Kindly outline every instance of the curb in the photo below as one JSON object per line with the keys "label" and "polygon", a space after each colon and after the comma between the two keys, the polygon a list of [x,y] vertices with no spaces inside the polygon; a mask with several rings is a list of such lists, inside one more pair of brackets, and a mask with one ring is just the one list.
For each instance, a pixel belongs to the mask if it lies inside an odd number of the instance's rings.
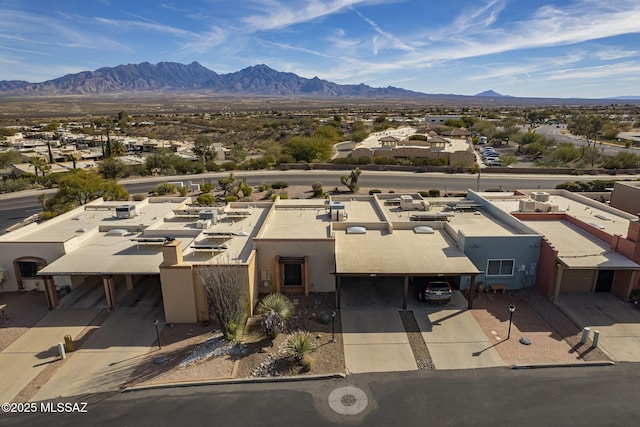
{"label": "curb", "polygon": [[298,382],[305,381],[311,381],[329,379],[346,378],[346,374],[342,373],[334,373],[332,374],[323,374],[308,376],[271,377],[249,378],[244,378],[209,380],[199,380],[179,382],[158,383],[152,384],[127,387],[120,390],[121,393],[137,391],[160,389],[168,388],[185,387],[213,385],[228,385],[237,384],[260,383]]}
{"label": "curb", "polygon": [[594,362],[566,363],[546,363],[538,364],[516,364],[511,366],[511,369],[517,370],[528,369],[540,369],[551,368],[574,367],[580,367],[603,366],[615,366],[617,363],[610,361],[596,361]]}

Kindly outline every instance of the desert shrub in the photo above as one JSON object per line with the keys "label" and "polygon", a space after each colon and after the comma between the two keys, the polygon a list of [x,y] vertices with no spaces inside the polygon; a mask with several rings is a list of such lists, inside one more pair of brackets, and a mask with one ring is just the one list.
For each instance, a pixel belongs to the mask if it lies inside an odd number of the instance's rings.
{"label": "desert shrub", "polygon": [[422,197],[431,197],[430,192],[428,191],[419,191],[418,194]]}
{"label": "desert shrub", "polygon": [[323,311],[319,313],[316,318],[320,323],[324,324],[328,324],[331,320],[332,316],[330,312],[327,311]]}
{"label": "desert shrub", "polygon": [[238,201],[238,196],[234,195],[229,195],[224,198],[225,203],[229,203]]}
{"label": "desert shrub", "polygon": [[278,193],[276,194],[272,194],[271,197],[272,201],[276,201],[275,200],[278,196],[282,200],[288,199],[288,194],[286,193]]}
{"label": "desert shrub", "polygon": [[281,333],[286,331],[286,320],[278,313],[272,310],[262,315],[261,326],[261,330],[264,334],[273,339],[277,337]]}
{"label": "desert shrub", "polygon": [[216,201],[216,199],[214,195],[208,193],[206,194],[202,194],[197,197],[197,203],[201,205],[214,205]]}
{"label": "desert shrub", "polygon": [[278,313],[284,320],[288,320],[295,312],[295,307],[293,303],[286,295],[279,293],[273,293],[264,297],[257,306],[256,312],[259,314],[264,314],[272,311]]}
{"label": "desert shrub", "polygon": [[220,170],[222,168],[213,160],[209,160],[205,165],[207,171],[213,171],[215,172]]}
{"label": "desert shrub", "polygon": [[286,345],[287,353],[299,363],[302,363],[304,356],[309,355],[317,350],[317,345],[312,335],[306,331],[299,330],[290,334],[286,341]]}
{"label": "desert shrub", "polygon": [[323,187],[323,183],[321,182],[313,182],[311,188],[312,186],[313,197],[317,197],[315,198],[322,197],[324,194]]}
{"label": "desert shrub", "polygon": [[172,184],[168,183],[161,183],[153,190],[155,194],[161,196],[169,194],[172,194],[176,192],[176,186]]}
{"label": "desert shrub", "polygon": [[301,364],[304,372],[310,372],[313,368],[315,365],[315,360],[310,354],[306,354],[302,356]]}
{"label": "desert shrub", "polygon": [[203,182],[200,187],[203,194],[204,193],[210,193],[213,189],[213,184],[210,182]]}
{"label": "desert shrub", "polygon": [[132,196],[132,200],[137,201],[141,201],[146,199],[147,197],[147,195],[143,193],[138,193],[133,195]]}
{"label": "desert shrub", "polygon": [[180,196],[184,197],[189,193],[189,189],[185,186],[183,186],[178,188],[178,192],[180,195]]}
{"label": "desert shrub", "polygon": [[248,302],[248,298],[244,290],[244,286],[245,280],[241,270],[234,265],[225,264],[204,267],[200,272],[202,278],[202,282],[207,294],[210,312],[217,318],[225,338],[231,341],[237,341],[241,339],[247,317]]}
{"label": "desert shrub", "polygon": [[232,161],[229,161],[224,163],[219,167],[224,170],[233,170],[237,169],[237,165],[236,163]]}
{"label": "desert shrub", "polygon": [[274,189],[283,189],[288,187],[289,185],[288,183],[281,181],[277,181],[279,182],[275,182],[270,186]]}
{"label": "desert shrub", "polygon": [[379,189],[372,189],[370,190],[369,191],[369,195],[377,194],[381,193],[381,190]]}
{"label": "desert shrub", "polygon": [[258,190],[259,192],[263,192],[271,189],[271,185],[269,183],[265,182],[261,182],[258,186]]}
{"label": "desert shrub", "polygon": [[430,189],[429,191],[430,197],[440,197],[441,193],[439,189]]}

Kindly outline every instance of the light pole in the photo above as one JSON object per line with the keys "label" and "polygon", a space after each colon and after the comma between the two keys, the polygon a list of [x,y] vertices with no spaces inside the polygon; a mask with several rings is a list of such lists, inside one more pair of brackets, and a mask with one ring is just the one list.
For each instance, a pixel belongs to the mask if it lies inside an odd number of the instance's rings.
{"label": "light pole", "polygon": [[158,327],[159,321],[160,320],[155,320],[154,322],[156,333],[157,339],[158,349],[161,349],[161,345],[159,331]]}
{"label": "light pole", "polygon": [[335,319],[336,313],[334,310],[331,314],[332,318],[332,338],[331,342],[335,343],[336,342],[335,335]]}
{"label": "light pole", "polygon": [[510,304],[508,307],[510,314],[509,322],[508,335],[507,339],[511,338],[510,337],[511,328],[512,322],[513,313],[515,312],[516,308],[516,307],[514,304]]}

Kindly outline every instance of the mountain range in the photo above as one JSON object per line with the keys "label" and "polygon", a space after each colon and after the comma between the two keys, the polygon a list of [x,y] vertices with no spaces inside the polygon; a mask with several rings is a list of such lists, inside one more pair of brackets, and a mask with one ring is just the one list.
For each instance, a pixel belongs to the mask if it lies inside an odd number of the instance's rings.
{"label": "mountain range", "polygon": [[[472,96],[449,94],[428,94],[390,86],[382,88],[372,87],[364,84],[342,85],[315,77],[310,79],[301,77],[293,73],[277,71],[263,64],[248,67],[236,72],[219,74],[194,61],[188,65],[172,62],[129,64],[66,75],[55,79],[37,83],[16,80],[0,81],[0,96],[45,96],[159,93],[163,94],[198,93],[214,95],[261,96],[283,97],[304,96],[316,98],[369,99],[408,99],[442,102],[514,105],[540,105],[561,103],[598,104],[603,100],[593,99],[528,98],[518,98],[488,90]],[[606,99],[622,103],[639,103],[640,98],[635,95]]]}
{"label": "mountain range", "polygon": [[341,85],[316,77],[309,79],[301,77],[293,73],[277,71],[263,64],[249,67],[233,73],[220,74],[208,69],[197,62],[186,65],[172,62],[163,62],[156,64],[146,62],[138,64],[128,64],[71,74],[55,79],[38,83],[32,83],[24,81],[0,81],[0,95],[74,95],[137,92],[187,92],[200,91],[219,94],[240,95],[292,96],[301,95],[320,97],[397,98],[415,98],[426,95],[396,87],[376,88],[363,84],[355,85]]}

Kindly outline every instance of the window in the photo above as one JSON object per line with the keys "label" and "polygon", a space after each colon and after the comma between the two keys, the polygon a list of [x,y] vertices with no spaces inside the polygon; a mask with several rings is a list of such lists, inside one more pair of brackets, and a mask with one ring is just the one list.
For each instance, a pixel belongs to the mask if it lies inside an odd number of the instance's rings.
{"label": "window", "polygon": [[23,261],[18,263],[18,266],[20,270],[20,274],[22,278],[33,278],[37,277],[37,273],[43,266],[42,264],[34,261],[32,262],[30,261],[28,262]]}
{"label": "window", "polygon": [[515,262],[513,259],[509,260],[492,260],[488,260],[486,276],[512,276]]}
{"label": "window", "polygon": [[303,264],[286,263],[284,266],[284,286],[303,286],[303,276],[302,272]]}

